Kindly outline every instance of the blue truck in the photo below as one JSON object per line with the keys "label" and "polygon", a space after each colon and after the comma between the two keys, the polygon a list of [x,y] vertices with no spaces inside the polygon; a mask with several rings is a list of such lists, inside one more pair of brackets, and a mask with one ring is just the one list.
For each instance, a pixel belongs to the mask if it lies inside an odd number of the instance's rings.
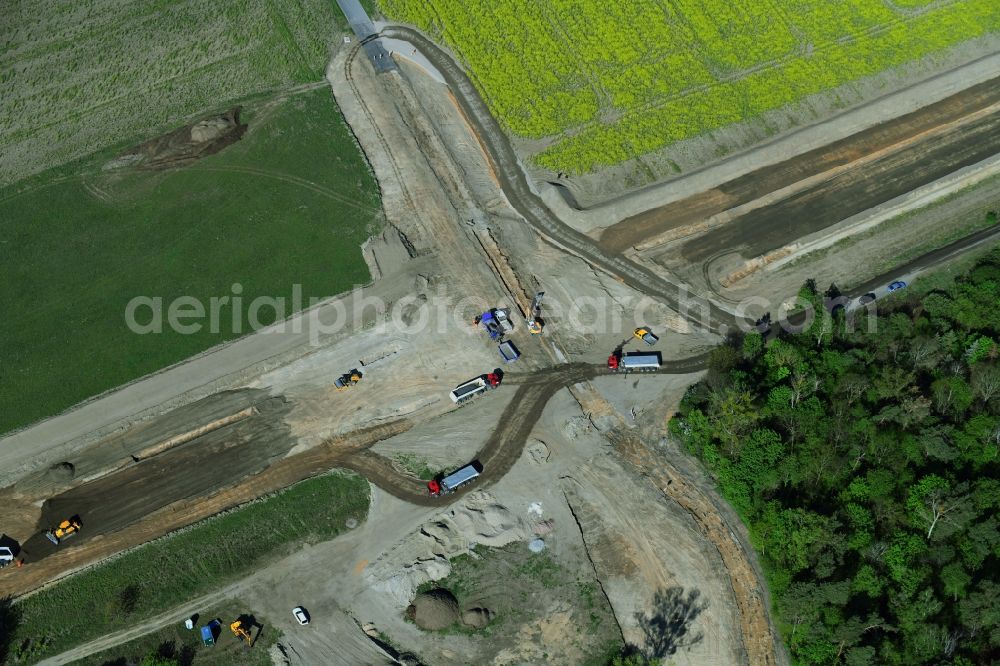
{"label": "blue truck", "polygon": [[221,623],[217,620],[213,620],[206,625],[201,627],[201,636],[204,646],[214,646],[217,638],[221,630]]}
{"label": "blue truck", "polygon": [[476,323],[483,327],[488,333],[492,340],[497,340],[502,339],[505,334],[510,332],[513,328],[513,324],[510,320],[509,315],[509,309],[505,308],[498,309],[494,308],[483,313],[476,319]]}

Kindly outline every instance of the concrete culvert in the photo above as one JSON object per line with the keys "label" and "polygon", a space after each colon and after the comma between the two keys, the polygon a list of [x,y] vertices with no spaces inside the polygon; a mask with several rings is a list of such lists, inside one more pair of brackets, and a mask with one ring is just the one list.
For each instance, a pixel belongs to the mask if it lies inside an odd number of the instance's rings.
{"label": "concrete culvert", "polygon": [[47,473],[48,479],[54,481],[68,481],[74,478],[75,474],[75,469],[74,465],[68,462],[61,462],[55,464],[50,467]]}
{"label": "concrete culvert", "polygon": [[358,526],[358,522],[356,519],[352,518],[348,518],[345,523],[346,527],[349,529],[353,529],[357,527]]}
{"label": "concrete culvert", "polygon": [[461,614],[461,620],[462,624],[468,627],[479,629],[488,625],[492,618],[492,612],[486,608],[477,607],[468,609]]}
{"label": "concrete culvert", "polygon": [[427,630],[442,630],[452,625],[459,617],[458,602],[451,592],[442,588],[437,588],[417,595],[413,602],[407,610],[407,616],[413,620],[418,627]]}

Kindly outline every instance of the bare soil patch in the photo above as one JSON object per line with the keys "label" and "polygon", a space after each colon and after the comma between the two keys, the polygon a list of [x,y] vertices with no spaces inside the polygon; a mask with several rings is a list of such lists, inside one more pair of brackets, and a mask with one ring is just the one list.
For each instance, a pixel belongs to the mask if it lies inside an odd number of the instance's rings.
{"label": "bare soil patch", "polygon": [[172,168],[191,164],[206,156],[216,153],[240,139],[248,129],[248,125],[240,122],[240,107],[234,107],[224,113],[207,117],[152,139],[124,151],[104,168],[129,165],[137,168],[154,170]]}
{"label": "bare soil patch", "polygon": [[806,179],[854,162],[873,152],[889,148],[941,126],[957,122],[1000,101],[1000,78],[995,78],[914,112],[771,166],[757,170],[701,193],[633,216],[603,231],[599,243],[605,251],[618,253],[657,235],[695,225],[725,211],[750,202]]}

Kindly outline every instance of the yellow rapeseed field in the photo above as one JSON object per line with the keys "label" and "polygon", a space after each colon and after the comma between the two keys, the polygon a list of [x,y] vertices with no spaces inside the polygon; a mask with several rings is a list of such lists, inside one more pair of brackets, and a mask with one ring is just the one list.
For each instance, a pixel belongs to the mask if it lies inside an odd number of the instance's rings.
{"label": "yellow rapeseed field", "polygon": [[468,66],[476,83],[497,116],[514,135],[537,138],[566,134],[534,158],[538,164],[556,170],[580,173],[620,162],[733,123],[747,120],[806,97],[943,50],[957,44],[1000,29],[1000,2],[993,0],[630,0],[621,3],[598,0],[382,0],[383,9],[393,18],[415,24],[450,47]]}

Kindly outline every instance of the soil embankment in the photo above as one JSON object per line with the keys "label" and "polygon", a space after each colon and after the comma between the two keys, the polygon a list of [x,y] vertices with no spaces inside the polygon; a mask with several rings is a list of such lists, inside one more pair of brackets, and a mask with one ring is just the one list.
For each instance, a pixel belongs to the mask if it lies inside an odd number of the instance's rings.
{"label": "soil embankment", "polygon": [[[667,205],[640,213],[604,230],[598,243],[605,252],[617,254],[653,237],[697,224],[725,211],[745,205],[803,181],[845,167],[874,153],[912,144],[911,154],[921,154],[928,149],[925,143],[943,126],[963,124],[963,120],[1000,102],[1000,77],[968,89],[919,110],[853,135],[844,139],[739,177],[717,187]],[[966,128],[961,137],[951,133],[951,140],[969,146],[981,143],[977,150],[966,149],[965,156],[943,153],[922,177],[909,177],[906,183],[884,182],[877,162],[867,169],[851,174],[854,180],[862,180],[873,193],[898,189],[901,184],[909,190],[929,181],[930,168],[947,174],[969,163],[969,155],[983,153],[982,147],[996,145],[988,123]],[[846,199],[828,198],[826,203],[835,204]],[[837,211],[837,221],[851,215]],[[882,195],[882,202],[900,193]],[[838,207],[832,205],[831,216]]]}
{"label": "soil embankment", "polygon": [[179,167],[193,163],[204,157],[218,152],[242,138],[249,125],[240,122],[240,107],[234,107],[224,113],[204,118],[147,141],[125,151],[115,158],[108,166],[112,168],[122,166],[155,170]]}

